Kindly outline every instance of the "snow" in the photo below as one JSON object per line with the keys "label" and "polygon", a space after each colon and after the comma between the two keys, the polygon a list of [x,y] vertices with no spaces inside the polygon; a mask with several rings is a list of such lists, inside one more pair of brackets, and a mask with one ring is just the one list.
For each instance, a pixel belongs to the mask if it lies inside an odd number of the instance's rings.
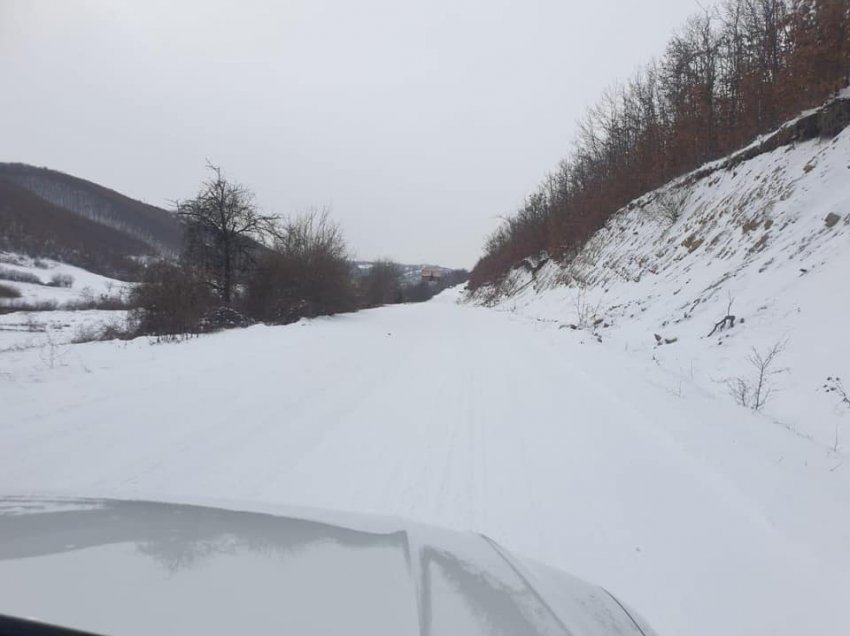
{"label": "snow", "polygon": [[671,371],[638,352],[516,313],[460,304],[454,289],[425,304],[380,309],[278,327],[255,326],[162,346],[145,340],[58,346],[67,352],[51,367],[40,349],[0,352],[0,480],[5,494],[45,494],[183,501],[206,497],[397,516],[444,527],[485,533],[508,549],[602,585],[642,613],[661,635],[842,633],[850,621],[850,468],[845,457],[733,404],[728,398],[687,379],[673,392]]}
{"label": "snow", "polygon": [[[81,268],[49,259],[36,259],[10,252],[0,252],[0,272],[7,270],[36,276],[43,284],[26,283],[7,281],[0,274],[0,283],[16,288],[21,293],[21,297],[16,299],[0,299],[0,306],[5,306],[49,302],[54,302],[61,306],[66,303],[78,301],[91,301],[104,296],[111,297],[118,297],[130,288],[130,284],[93,273]],[[69,288],[47,286],[55,275],[69,276],[74,280]]]}
{"label": "snow", "polygon": [[86,336],[95,335],[109,327],[120,329],[126,325],[127,311],[119,310],[53,310],[51,311],[18,311],[6,314],[0,314],[0,353],[7,351],[34,348],[44,349],[56,345],[63,345]]}
{"label": "snow", "polygon": [[[78,267],[47,259],[37,259],[11,252],[0,252],[0,284],[14,288],[21,292],[21,298],[0,300],[0,309],[21,308],[7,313],[0,312],[0,353],[31,348],[45,352],[49,349],[51,358],[55,358],[57,345],[68,344],[74,340],[95,335],[108,327],[122,328],[126,325],[127,311],[94,309],[62,309],[70,305],[123,297],[131,288],[133,284],[102,276]],[[6,280],[10,273],[36,276],[42,284]],[[73,281],[69,287],[55,287],[47,285],[56,275],[69,276]],[[52,303],[58,308],[50,310],[25,310],[46,303]]]}
{"label": "snow", "polygon": [[[769,152],[727,170],[699,171],[664,188],[683,200],[680,217],[672,224],[658,213],[662,192],[649,193],[616,215],[567,267],[546,262],[535,275],[518,268],[499,289],[485,289],[470,301],[458,289],[445,292],[429,303],[373,310],[279,327],[256,326],[164,345],[146,340],[70,344],[77,334],[125,319],[125,313],[92,311],[16,312],[0,316],[0,481],[2,494],[129,498],[182,502],[217,499],[254,509],[278,505],[377,514],[486,534],[508,549],[604,586],[639,611],[660,634],[841,634],[850,624],[850,406],[823,388],[828,378],[843,377],[850,390],[847,274],[850,270],[850,129],[833,140],[813,140]],[[24,268],[47,280],[54,273],[70,273],[76,280],[72,290],[18,284],[28,300],[68,300],[122,289],[121,284],[53,262],[45,269],[14,255],[2,255],[0,266]],[[759,414],[735,403],[727,381],[754,375],[747,356],[785,343],[769,381],[774,395]],[[737,325],[708,337],[730,304]]]}
{"label": "snow", "polygon": [[[763,354],[776,344],[786,344],[770,378],[775,392],[765,408],[760,427],[780,426],[812,440],[823,448],[839,449],[841,459],[850,445],[850,408],[823,389],[828,377],[850,377],[850,337],[847,330],[850,301],[847,286],[850,258],[850,137],[849,128],[833,140],[817,140],[777,149],[727,170],[718,171],[690,184],[681,180],[666,189],[685,197],[681,218],[671,225],[656,214],[658,193],[650,193],[622,211],[599,232],[568,268],[548,263],[535,277],[523,270],[514,271],[499,298],[489,303],[497,309],[570,328],[584,317],[602,321],[594,330],[607,348],[627,350],[642,361],[651,361],[664,372],[658,382],[673,393],[705,392],[730,401],[727,380],[752,377],[754,370],[747,359],[754,348]],[[708,337],[714,325],[726,315],[730,300],[737,325]],[[658,347],[656,335],[677,342]],[[829,228],[825,219],[834,214],[838,221]]]}

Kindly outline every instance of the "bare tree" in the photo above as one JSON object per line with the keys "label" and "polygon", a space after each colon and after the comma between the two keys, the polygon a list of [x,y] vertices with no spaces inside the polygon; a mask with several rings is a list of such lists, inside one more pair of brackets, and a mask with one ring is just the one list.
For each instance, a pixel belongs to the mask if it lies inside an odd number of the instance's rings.
{"label": "bare tree", "polygon": [[246,287],[245,309],[253,318],[267,322],[286,323],[305,317],[338,313],[353,310],[356,306],[349,251],[340,226],[332,221],[327,210],[312,210],[286,222],[277,238],[273,249],[262,256]]}
{"label": "bare tree", "polygon": [[398,303],[402,302],[401,277],[401,269],[394,261],[384,259],[375,261],[361,281],[362,299],[365,307],[376,307],[381,305]]}
{"label": "bare tree", "polygon": [[[484,253],[470,276],[470,289],[497,288],[510,270],[527,258],[546,253],[552,258],[566,261],[623,206],[709,161],[725,155],[752,142],[759,135],[773,131],[781,121],[797,115],[801,110],[819,106],[847,84],[850,68],[850,13],[847,0],[726,0],[718,9],[702,10],[669,43],[663,56],[636,74],[628,83],[610,88],[579,122],[573,150],[484,245]],[[656,201],[659,217],[674,220],[681,207]],[[838,124],[819,123],[821,134],[836,135],[846,123],[841,117]]]}
{"label": "bare tree", "polygon": [[177,202],[177,212],[184,224],[186,232],[186,250],[184,257],[193,265],[210,274],[209,282],[221,298],[225,305],[231,305],[237,272],[252,260],[251,253],[261,244],[277,234],[276,217],[260,213],[254,201],[254,194],[243,185],[227,180],[219,166],[207,164],[211,177],[203,183],[200,192],[193,199]]}

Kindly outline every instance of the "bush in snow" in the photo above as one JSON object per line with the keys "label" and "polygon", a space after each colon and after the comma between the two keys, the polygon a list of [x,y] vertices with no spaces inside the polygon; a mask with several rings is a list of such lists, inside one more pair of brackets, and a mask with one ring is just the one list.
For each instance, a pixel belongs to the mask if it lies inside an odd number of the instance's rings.
{"label": "bush in snow", "polygon": [[677,188],[668,188],[659,192],[656,196],[653,207],[653,211],[657,219],[673,224],[676,223],[682,214],[687,204],[688,194],[687,189],[683,187]]}
{"label": "bush in snow", "polygon": [[202,317],[199,323],[199,330],[203,332],[212,332],[227,329],[247,327],[253,324],[251,320],[232,308],[221,306],[209,312]]}
{"label": "bush in snow", "polygon": [[73,337],[70,343],[77,344],[92,342],[116,340],[126,340],[132,338],[133,334],[126,329],[126,327],[119,324],[84,324],[77,328]]}
{"label": "bush in snow", "polygon": [[73,286],[74,280],[73,276],[68,274],[58,273],[52,276],[48,285],[52,287],[69,288]]}
{"label": "bush in snow", "polygon": [[284,324],[296,321],[301,318],[338,313],[357,309],[347,246],[339,226],[330,219],[327,210],[308,212],[286,223],[272,250],[262,256],[247,281],[243,306],[246,314],[256,320]]}
{"label": "bush in snow", "polygon": [[137,308],[131,311],[130,319],[137,334],[167,337],[198,333],[201,329],[201,321],[204,316],[215,304],[215,300],[208,286],[191,269],[167,263],[158,263],[148,267],[141,283],[135,287],[130,297],[130,304]]}
{"label": "bush in snow", "polygon": [[764,353],[753,347],[747,360],[753,370],[753,375],[749,377],[738,377],[729,379],[725,382],[730,393],[739,405],[758,411],[762,409],[776,391],[771,378],[787,370],[776,367],[777,360],[786,347],[786,341],[776,344]]}
{"label": "bush in snow", "polygon": [[396,304],[402,302],[401,268],[395,262],[388,260],[377,260],[372,266],[360,282],[360,288],[361,302],[364,307],[376,307],[388,304]]}
{"label": "bush in snow", "polygon": [[418,284],[406,286],[402,291],[403,299],[404,303],[414,303],[425,302],[431,299],[435,294],[435,289],[425,281],[420,281]]}
{"label": "bush in snow", "polygon": [[29,272],[16,270],[4,267],[0,267],[0,279],[10,281],[34,284],[39,285],[43,284],[41,279],[37,276]]}
{"label": "bush in snow", "polygon": [[0,298],[5,298],[12,299],[21,297],[21,293],[15,288],[7,285],[0,284]]}

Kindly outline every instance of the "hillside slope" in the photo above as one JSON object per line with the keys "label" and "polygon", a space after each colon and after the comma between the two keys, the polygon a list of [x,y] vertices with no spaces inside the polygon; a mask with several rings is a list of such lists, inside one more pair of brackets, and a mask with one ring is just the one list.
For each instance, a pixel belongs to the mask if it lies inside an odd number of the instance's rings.
{"label": "hillside slope", "polygon": [[[768,372],[769,398],[762,411],[773,421],[842,455],[850,446],[850,402],[842,402],[840,377],[846,377],[844,388],[850,390],[850,337],[847,330],[850,300],[847,290],[850,251],[850,128],[832,138],[790,143],[759,154],[749,149],[734,159],[714,163],[637,200],[616,214],[567,265],[531,259],[512,271],[499,286],[477,290],[471,300],[537,319],[561,323],[566,335],[582,339],[589,346],[623,348],[658,365],[667,372],[667,389],[680,396],[699,391],[732,400],[741,398],[741,387],[757,385],[757,370],[751,362],[754,352],[763,356],[778,344],[782,350]],[[736,316],[734,321],[713,329],[728,314]]]}
{"label": "hillside slope", "polygon": [[136,266],[130,257],[153,255],[155,250],[139,239],[113,228],[72,213],[39,197],[16,183],[0,177],[0,248],[63,261],[97,272],[111,274],[115,276],[129,276]]}
{"label": "hillside slope", "polygon": [[58,208],[66,210],[80,217],[118,231],[145,244],[155,251],[162,252],[176,251],[180,244],[180,229],[178,220],[168,211],[132,199],[110,189],[80,178],[49,169],[14,163],[0,163],[0,177],[12,182]]}

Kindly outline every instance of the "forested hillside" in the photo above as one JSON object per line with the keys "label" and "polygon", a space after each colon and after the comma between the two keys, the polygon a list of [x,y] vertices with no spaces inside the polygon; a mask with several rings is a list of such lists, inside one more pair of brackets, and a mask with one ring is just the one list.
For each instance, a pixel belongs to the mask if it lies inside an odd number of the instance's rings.
{"label": "forested hillside", "polygon": [[[647,65],[630,80],[609,90],[580,122],[574,150],[525,201],[524,205],[487,240],[483,255],[472,272],[470,284],[473,289],[498,280],[525,258],[544,254],[566,261],[622,206],[677,177],[744,146],[805,109],[819,106],[848,84],[850,69],[850,2],[846,0],[728,0],[721,5],[693,17],[669,43],[663,56]],[[820,121],[814,134],[835,135],[841,128],[841,122]],[[842,109],[833,111],[840,118]]]}
{"label": "forested hillside", "polygon": [[22,186],[0,177],[0,250],[23,253],[34,257],[49,258],[79,266],[91,271],[123,278],[133,277],[137,267],[134,257],[155,255],[154,249],[142,241],[118,230],[72,213],[37,196]]}
{"label": "forested hillside", "polygon": [[47,202],[85,219],[116,230],[143,243],[156,252],[176,252],[180,246],[181,236],[179,223],[174,215],[164,210],[130,198],[95,183],[53,170],[21,164],[0,164],[0,178],[14,183]]}

